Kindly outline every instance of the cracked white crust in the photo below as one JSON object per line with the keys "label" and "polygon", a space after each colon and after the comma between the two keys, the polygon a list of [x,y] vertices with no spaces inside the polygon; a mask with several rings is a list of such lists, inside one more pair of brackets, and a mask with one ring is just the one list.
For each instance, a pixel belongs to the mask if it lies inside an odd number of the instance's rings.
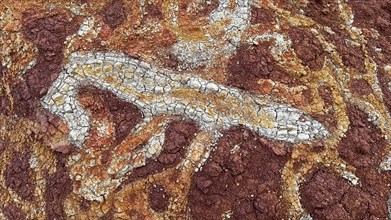
{"label": "cracked white crust", "polygon": [[180,115],[195,121],[200,125],[201,129],[211,131],[227,129],[232,126],[241,124],[263,136],[273,139],[295,143],[305,141],[309,141],[327,136],[328,132],[325,127],[300,110],[287,105],[274,102],[267,96],[256,96],[243,91],[185,74],[176,74],[169,70],[150,66],[148,63],[131,58],[119,53],[87,52],[89,53],[75,53],[71,55],[69,63],[65,65],[64,69],[42,101],[43,106],[66,121],[70,130],[69,137],[71,142],[81,147],[88,134],[90,123],[88,113],[78,104],[77,97],[78,88],[87,85],[92,85],[112,92],[120,98],[137,106],[147,118],[163,114],[168,115]]}
{"label": "cracked white crust", "polygon": [[[232,54],[240,44],[242,33],[250,26],[251,8],[251,0],[235,0],[236,7],[233,9],[229,9],[230,0],[219,0],[219,6],[209,15],[209,24],[203,28],[208,29],[213,28],[215,32],[220,32],[224,33],[223,37],[219,39],[215,39],[207,34],[206,36],[207,40],[203,41],[184,41],[180,39],[172,48],[172,53],[177,57],[180,62],[179,69],[193,69],[205,65],[211,65],[216,56]],[[228,21],[228,24],[221,27],[216,26],[215,24]]]}

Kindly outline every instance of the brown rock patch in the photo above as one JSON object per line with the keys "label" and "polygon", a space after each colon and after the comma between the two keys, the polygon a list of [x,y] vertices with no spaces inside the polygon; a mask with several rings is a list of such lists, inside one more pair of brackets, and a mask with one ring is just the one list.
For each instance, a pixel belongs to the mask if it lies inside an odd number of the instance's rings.
{"label": "brown rock patch", "polygon": [[[260,137],[255,133],[240,127],[234,127],[227,131],[217,143],[216,150],[212,153],[201,171],[194,174],[192,181],[188,198],[188,204],[191,214],[194,219],[220,219],[223,214],[232,211],[233,215],[233,219],[279,219],[286,218],[287,214],[285,204],[278,198],[281,194],[281,188],[280,171],[289,157],[289,146],[277,142],[273,142]],[[285,149],[287,152],[278,155],[274,152],[277,149]]]}
{"label": "brown rock patch", "polygon": [[139,179],[144,178],[152,174],[158,173],[166,169],[174,167],[180,163],[183,159],[187,151],[187,148],[194,136],[197,131],[197,126],[194,122],[186,121],[175,121],[171,122],[165,132],[165,141],[162,152],[156,159],[148,160],[146,165],[142,167],[136,168],[128,177],[122,184],[127,184],[135,180]]}
{"label": "brown rock patch", "polygon": [[[367,170],[360,174],[359,176],[363,184],[361,187],[357,186],[350,186],[348,182],[340,176],[326,169],[319,169],[310,176],[306,182],[301,185],[300,190],[302,204],[306,211],[315,219],[387,219],[387,209],[388,189],[385,183],[389,177],[381,177],[377,174],[374,174],[375,170],[371,171]],[[372,179],[372,184],[368,183],[367,177],[361,176],[362,173],[368,176],[368,172]]]}
{"label": "brown rock patch", "polygon": [[[7,115],[9,112],[9,110],[11,103],[9,99],[4,93],[4,88],[0,89],[0,114],[2,114]],[[0,66],[0,81],[3,81],[3,77],[5,78],[7,70],[7,68],[6,68],[1,65]],[[1,59],[0,62],[1,64]]]}
{"label": "brown rock patch", "polygon": [[305,15],[311,18],[323,26],[334,27],[338,26],[340,22],[339,17],[339,11],[338,7],[335,2],[336,1],[330,0],[316,0],[312,1],[309,1],[306,8],[304,9]]}
{"label": "brown rock patch", "polygon": [[332,42],[336,47],[338,52],[341,56],[344,65],[348,67],[355,68],[360,73],[365,73],[364,55],[359,47],[354,47],[346,43],[346,40],[350,38],[347,32],[341,28],[340,24],[342,23],[341,19],[339,18],[340,12],[337,5],[335,1],[329,0],[318,0],[314,1],[310,1],[304,11],[307,16],[313,19],[321,25],[330,27],[336,34],[331,34],[325,33],[327,40]]}
{"label": "brown rock patch", "polygon": [[35,182],[32,180],[34,180],[30,166],[29,161],[31,153],[27,151],[22,153],[14,152],[10,161],[5,170],[4,179],[5,185],[13,190],[22,198],[26,200],[32,201],[34,197]]}
{"label": "brown rock patch", "polygon": [[374,0],[367,4],[361,1],[357,0],[352,0],[348,2],[348,3],[352,10],[354,14],[354,25],[358,27],[365,28],[370,29],[368,28],[373,28],[377,30],[382,35],[387,36],[391,36],[391,0]]}
{"label": "brown rock patch", "polygon": [[[391,81],[391,78],[386,76],[384,69],[384,65],[388,64],[391,59],[391,0],[375,0],[368,4],[364,4],[360,1],[356,0],[348,1],[349,6],[351,7],[354,14],[354,21],[353,25],[368,30],[373,29],[377,30],[380,36],[375,38],[370,35],[368,31],[364,31],[364,33],[368,39],[369,51],[370,56],[374,58],[378,66],[377,71],[380,86],[384,95],[384,101],[389,110],[391,110],[391,92],[388,85]],[[382,52],[377,52],[374,48],[380,48]]]}
{"label": "brown rock patch", "polygon": [[33,12],[26,12],[23,17],[23,29],[25,38],[33,42],[38,48],[39,54],[36,65],[31,70],[27,72],[25,78],[30,92],[32,96],[39,98],[46,94],[47,91],[52,82],[57,78],[59,71],[60,73],[63,57],[63,48],[66,37],[76,32],[79,28],[79,24],[76,20],[69,21],[69,17],[65,13],[56,12],[44,13],[40,14]]}
{"label": "brown rock patch", "polygon": [[143,117],[141,112],[136,106],[117,97],[116,95],[109,91],[99,89],[95,87],[89,86],[88,87],[84,87],[79,90],[79,97],[91,97],[92,103],[84,103],[87,105],[86,108],[92,112],[92,114],[107,114],[106,111],[108,111],[110,115],[105,115],[108,117],[114,122],[115,126],[115,141],[112,145],[117,145],[121,143],[129,134],[132,129],[139,123],[140,123]]}
{"label": "brown rock patch", "polygon": [[269,49],[271,44],[268,42],[263,42],[256,46],[243,45],[239,47],[234,55],[230,59],[228,66],[229,75],[227,84],[244,90],[256,91],[259,90],[259,84],[256,82],[260,79],[269,79],[286,84],[291,85],[297,84],[296,80],[288,75],[283,69],[277,66],[275,61],[271,54]]}
{"label": "brown rock patch", "polygon": [[379,165],[385,152],[386,141],[384,139],[380,130],[368,120],[368,116],[364,113],[354,107],[350,106],[348,109],[348,115],[351,123],[349,129],[346,134],[345,138],[342,139],[339,146],[339,153],[342,158],[352,165],[358,168],[371,167],[375,167]]}
{"label": "brown rock patch", "polygon": [[387,216],[387,206],[388,194],[390,190],[391,174],[390,172],[379,172],[378,168],[386,153],[385,150],[386,142],[380,130],[368,120],[368,116],[360,110],[350,106],[348,110],[348,114],[350,119],[351,125],[347,133],[345,138],[341,140],[339,147],[340,156],[358,169],[356,173],[361,181],[363,190],[366,194],[365,198],[367,198],[369,204],[369,208],[368,212],[377,217],[382,218]]}
{"label": "brown rock patch", "polygon": [[46,181],[45,194],[45,206],[47,217],[47,219],[66,219],[63,204],[67,196],[72,190],[72,182],[69,176],[68,170],[66,167],[66,158],[61,154],[57,153],[56,155],[58,160],[57,165],[57,170],[53,174],[49,174],[45,177]]}
{"label": "brown rock patch", "polygon": [[173,55],[174,54],[169,53],[167,54],[161,54],[163,55],[159,58],[164,66],[171,69],[176,69],[178,67],[179,63],[179,62],[178,58]]}
{"label": "brown rock patch", "polygon": [[332,41],[336,47],[338,52],[340,55],[342,59],[344,65],[351,68],[355,68],[358,72],[362,74],[366,72],[365,67],[364,58],[365,58],[363,53],[360,47],[356,47],[349,44],[347,44],[346,39],[350,39],[346,32],[342,31],[338,31],[333,35],[329,35],[328,39]]}
{"label": "brown rock patch", "polygon": [[352,219],[363,219],[365,218],[369,219],[369,207],[371,206],[370,202],[370,195],[367,193],[361,191],[360,189],[351,187],[349,190],[347,190],[341,202],[346,211],[349,213]]}
{"label": "brown rock patch", "polygon": [[8,97],[4,95],[1,95],[0,98],[0,114],[7,115],[9,114],[9,109],[11,105],[11,103]]}
{"label": "brown rock patch", "polygon": [[[11,87],[11,94],[13,98],[14,102],[12,110],[13,110],[13,113],[21,117],[25,117],[29,116],[32,112],[34,108],[34,107],[38,105],[38,99],[31,96],[30,90],[27,85],[25,81],[23,81],[13,85]],[[6,106],[11,104],[7,98],[5,97],[6,98],[3,102]]]}
{"label": "brown rock patch", "polygon": [[373,93],[373,91],[371,87],[366,80],[362,79],[352,79],[350,82],[350,88],[352,92],[358,95],[363,96],[368,95]]}
{"label": "brown rock patch", "polygon": [[44,109],[40,109],[36,111],[36,113],[35,117],[37,121],[41,126],[41,131],[44,135],[45,133],[48,134],[53,135],[57,130],[60,125],[60,118],[50,113],[48,110]]}
{"label": "brown rock patch", "polygon": [[324,125],[329,129],[332,131],[336,130],[337,128],[337,122],[335,116],[329,113],[327,114],[321,114],[311,115],[314,119],[318,121]]}
{"label": "brown rock patch", "polygon": [[340,219],[344,217],[348,216],[347,211],[342,208],[340,203],[345,193],[349,188],[349,184],[342,177],[327,170],[321,170],[316,171],[300,188],[301,200],[303,206],[312,217],[316,219]]}
{"label": "brown rock patch", "polygon": [[298,58],[302,60],[304,65],[309,67],[312,71],[313,70],[317,71],[322,69],[325,58],[325,53],[320,42],[313,36],[313,34],[303,29],[293,29],[288,32],[290,38],[292,41],[292,46],[297,54]]}
{"label": "brown rock patch", "polygon": [[5,140],[1,140],[0,138],[0,157],[4,151],[8,148],[8,144]]}
{"label": "brown rock patch", "polygon": [[104,102],[112,115],[114,124],[115,122],[116,128],[115,126],[116,142],[118,144],[123,141],[133,128],[139,123],[140,123],[143,117],[141,111],[137,107],[130,103],[125,101],[118,98],[112,93],[107,91],[103,91]]}
{"label": "brown rock patch", "polygon": [[195,134],[197,130],[197,127],[195,123],[189,122],[175,121],[170,124],[165,132],[165,143],[163,147],[163,151],[161,155],[159,155],[157,159],[161,164],[170,165],[175,165],[179,163],[184,157],[186,152],[187,151],[185,147],[189,145],[191,140],[193,139]]}
{"label": "brown rock patch", "polygon": [[331,87],[323,85],[322,85],[318,87],[319,96],[321,97],[326,107],[332,106],[333,102],[333,93]]}
{"label": "brown rock patch", "polygon": [[[360,179],[362,187],[359,195],[354,195],[364,202],[368,202],[367,215],[385,219],[387,215],[387,203],[389,196],[391,177],[391,172],[379,172],[379,166],[386,153],[385,150],[386,142],[379,128],[378,128],[369,121],[367,115],[361,111],[349,105],[348,113],[351,124],[345,138],[341,140],[339,147],[339,152],[342,158],[357,168],[356,174]],[[357,207],[353,206],[355,213],[359,212]]]}
{"label": "brown rock patch", "polygon": [[379,83],[383,93],[384,97],[384,102],[390,112],[391,110],[391,89],[389,89],[389,85],[391,82],[391,77],[387,77],[385,72],[383,68],[385,67],[381,65],[377,75],[379,80]]}
{"label": "brown rock patch", "polygon": [[123,1],[121,0],[113,0],[107,4],[101,13],[104,22],[112,29],[114,29],[121,25],[126,19],[127,15],[124,8]]}
{"label": "brown rock patch", "polygon": [[15,204],[11,203],[2,208],[2,212],[5,217],[9,220],[22,220],[26,219],[26,214],[18,207]]}
{"label": "brown rock patch", "polygon": [[81,198],[80,202],[79,204],[82,211],[87,211],[89,210],[91,205],[91,201],[84,199],[86,198]]}
{"label": "brown rock patch", "polygon": [[301,197],[301,201],[305,209],[315,219],[386,219],[388,214],[387,207],[387,203],[389,196],[391,177],[391,172],[379,172],[379,165],[385,153],[385,148],[386,142],[382,136],[381,131],[370,122],[367,115],[354,107],[348,105],[348,115],[351,123],[346,135],[341,141],[339,147],[339,153],[341,158],[357,168],[356,173],[360,180],[361,185],[357,186],[350,186],[347,181],[340,176],[328,170],[320,169],[314,172],[300,188]]}
{"label": "brown rock patch", "polygon": [[57,77],[61,69],[63,57],[63,50],[65,38],[78,30],[79,22],[75,20],[71,20],[66,13],[58,12],[49,12],[39,13],[35,11],[29,11],[24,13],[22,18],[23,32],[26,39],[32,41],[38,48],[38,56],[35,64],[33,68],[27,71],[23,77],[25,80],[17,82],[17,78],[12,80],[14,81],[11,85],[11,94],[14,100],[13,111],[17,116],[25,117],[34,115],[35,110],[40,106],[39,101],[46,93],[52,83]]}
{"label": "brown rock patch", "polygon": [[[388,214],[388,209],[387,202],[389,199],[389,195],[391,188],[390,184],[391,182],[391,171],[383,172],[379,172],[378,166],[375,167],[367,168],[361,168],[357,170],[356,174],[360,179],[362,184],[361,191],[361,199],[367,199],[368,207],[367,214],[373,218],[387,219]],[[357,213],[356,203],[352,203],[351,207],[354,207]]]}
{"label": "brown rock patch", "polygon": [[251,10],[251,21],[250,19],[251,24],[258,24],[262,23],[269,24],[273,22],[274,20],[273,16],[273,12],[262,7],[252,7]]}
{"label": "brown rock patch", "polygon": [[331,87],[324,85],[320,85],[318,88],[319,97],[320,96],[324,103],[324,109],[325,113],[321,114],[310,115],[314,118],[314,119],[320,122],[325,125],[325,126],[331,130],[333,130],[337,129],[337,124],[336,117],[333,116],[334,112],[333,107],[332,109],[333,103],[333,92]]}
{"label": "brown rock patch", "polygon": [[156,3],[147,3],[145,10],[147,13],[146,17],[156,18],[157,19],[161,19],[163,18],[163,14],[161,10],[162,2],[158,2],[158,4]]}
{"label": "brown rock patch", "polygon": [[169,205],[169,200],[170,196],[165,190],[163,186],[159,185],[154,185],[150,187],[148,195],[148,198],[150,206],[154,211],[158,212],[162,212],[166,211]]}

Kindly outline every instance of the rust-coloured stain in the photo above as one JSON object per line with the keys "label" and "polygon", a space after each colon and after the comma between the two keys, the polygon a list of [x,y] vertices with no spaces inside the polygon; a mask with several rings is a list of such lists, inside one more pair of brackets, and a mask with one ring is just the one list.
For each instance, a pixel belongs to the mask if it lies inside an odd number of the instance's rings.
{"label": "rust-coloured stain", "polygon": [[122,0],[76,1],[54,0],[3,0],[0,4],[0,219],[291,219],[295,220],[326,219],[391,219],[391,0]]}

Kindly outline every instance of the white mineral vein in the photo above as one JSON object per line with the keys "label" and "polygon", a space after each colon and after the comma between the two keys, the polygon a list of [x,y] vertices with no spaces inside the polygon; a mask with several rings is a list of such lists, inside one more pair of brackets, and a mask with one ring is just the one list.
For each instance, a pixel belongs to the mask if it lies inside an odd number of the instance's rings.
{"label": "white mineral vein", "polygon": [[197,122],[202,130],[219,131],[235,125],[243,125],[265,137],[294,143],[311,140],[327,136],[328,132],[324,126],[310,117],[304,112],[289,105],[275,102],[268,96],[253,95],[247,92],[196,77],[181,73],[175,73],[167,69],[154,67],[145,62],[137,60],[120,53],[104,52],[78,52],[71,54],[69,63],[65,65],[63,70],[55,81],[42,101],[43,106],[60,117],[67,123],[70,130],[69,137],[71,142],[81,147],[88,134],[90,123],[88,113],[79,104],[77,100],[78,88],[88,85],[96,86],[101,89],[110,91],[122,99],[135,105],[143,112],[144,116],[151,117],[163,114],[184,116]]}

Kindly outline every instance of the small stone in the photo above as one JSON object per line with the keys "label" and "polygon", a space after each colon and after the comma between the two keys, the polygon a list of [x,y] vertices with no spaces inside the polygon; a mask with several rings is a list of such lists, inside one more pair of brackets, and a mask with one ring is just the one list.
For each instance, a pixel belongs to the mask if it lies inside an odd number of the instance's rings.
{"label": "small stone", "polygon": [[311,137],[307,134],[300,134],[297,136],[299,140],[309,140],[310,138]]}

